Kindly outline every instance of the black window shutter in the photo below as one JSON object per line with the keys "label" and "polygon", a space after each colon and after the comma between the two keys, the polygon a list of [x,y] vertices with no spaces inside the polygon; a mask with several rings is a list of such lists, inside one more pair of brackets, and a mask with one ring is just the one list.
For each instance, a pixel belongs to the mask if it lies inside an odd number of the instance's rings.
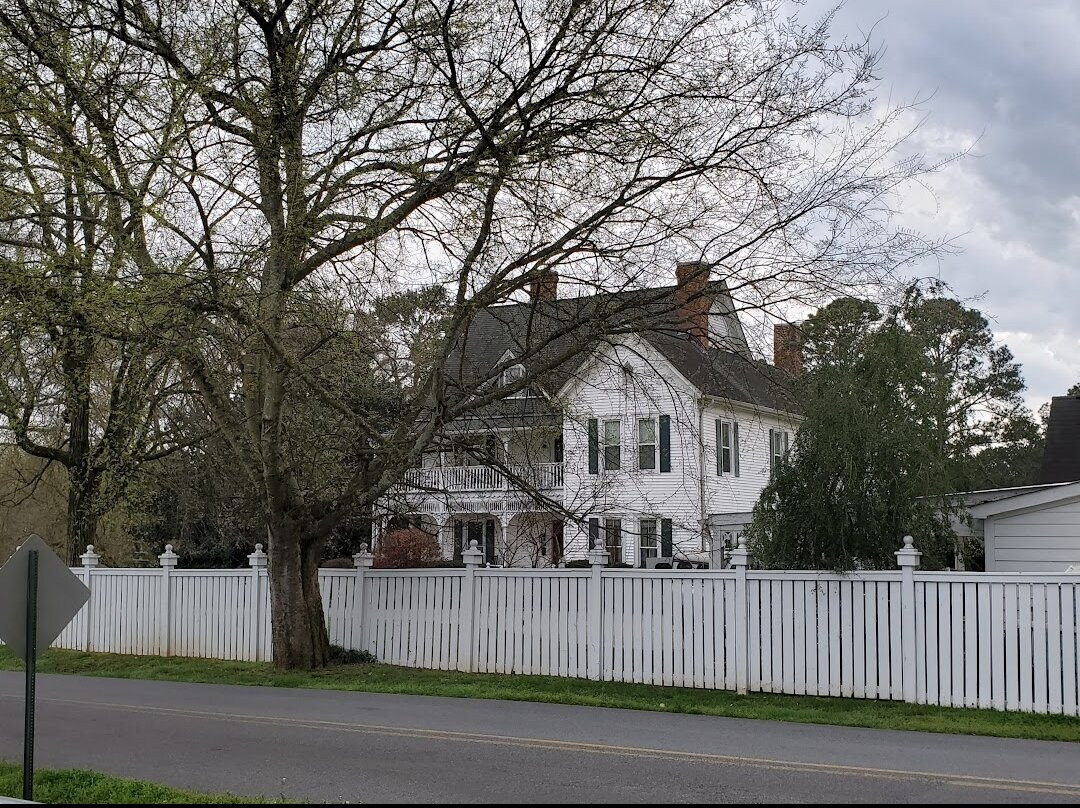
{"label": "black window shutter", "polygon": [[737,421],[733,421],[733,462],[734,476],[738,477],[740,473],[739,448],[739,426]]}
{"label": "black window shutter", "polygon": [[770,473],[775,472],[775,448],[776,442],[774,436],[776,430],[770,429],[768,433],[768,447],[769,465]]}
{"label": "black window shutter", "polygon": [[715,423],[716,459],[716,471],[717,475],[722,475],[722,421],[716,418]]}
{"label": "black window shutter", "polygon": [[493,564],[496,562],[495,551],[495,524],[494,520],[487,520],[485,524],[485,559],[487,563]]}
{"label": "black window shutter", "polygon": [[588,420],[588,452],[589,474],[598,474],[599,460],[598,461],[599,451],[598,422],[597,419],[593,418]]}
{"label": "black window shutter", "polygon": [[461,521],[455,519],[453,523],[453,560],[457,562],[462,560],[463,542],[463,525]]}
{"label": "black window shutter", "polygon": [[661,520],[661,550],[660,555],[664,557],[671,557],[673,553],[672,528],[672,520],[665,518]]}
{"label": "black window shutter", "polygon": [[671,472],[671,466],[670,427],[670,416],[666,415],[659,415],[660,465],[660,472]]}
{"label": "black window shutter", "polygon": [[589,518],[589,550],[594,549],[600,534],[599,523],[599,518]]}

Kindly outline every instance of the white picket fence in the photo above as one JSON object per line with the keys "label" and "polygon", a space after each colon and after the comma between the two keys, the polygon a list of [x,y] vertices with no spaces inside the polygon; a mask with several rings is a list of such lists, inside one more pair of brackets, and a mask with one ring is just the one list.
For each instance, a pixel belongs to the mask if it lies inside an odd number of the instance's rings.
{"label": "white picket fence", "polygon": [[[603,551],[590,552],[591,569],[537,569],[481,568],[479,551],[466,550],[466,569],[371,570],[369,554],[358,554],[356,569],[322,569],[320,579],[331,642],[371,652],[381,661],[397,665],[435,669],[561,676],[702,688],[901,700],[919,703],[1078,715],[1080,574],[917,572],[918,554],[909,543],[897,555],[901,570],[839,574],[810,571],[750,571],[745,549],[733,552],[734,569],[713,571],[608,569]],[[131,654],[164,654],[246,660],[269,659],[271,651],[266,559],[259,547],[248,570],[179,570],[171,551],[162,556],[162,570],[101,569],[85,560],[79,573],[91,588],[92,598],[55,644],[60,647]]]}

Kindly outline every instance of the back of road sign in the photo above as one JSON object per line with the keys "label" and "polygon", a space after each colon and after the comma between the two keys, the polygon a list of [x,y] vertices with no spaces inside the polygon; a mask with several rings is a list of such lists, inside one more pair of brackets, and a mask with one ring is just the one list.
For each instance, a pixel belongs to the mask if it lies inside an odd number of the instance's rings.
{"label": "back of road sign", "polygon": [[26,660],[26,623],[28,578],[27,574],[29,551],[38,550],[38,558],[37,648],[43,650],[49,646],[88,600],[90,592],[84,584],[48,546],[39,536],[32,534],[0,569],[0,638],[22,659]]}

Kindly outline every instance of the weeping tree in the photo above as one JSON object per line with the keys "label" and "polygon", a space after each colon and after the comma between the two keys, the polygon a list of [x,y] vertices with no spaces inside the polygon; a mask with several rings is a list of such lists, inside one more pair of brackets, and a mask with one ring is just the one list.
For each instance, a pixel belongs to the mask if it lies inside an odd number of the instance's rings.
{"label": "weeping tree", "polygon": [[[654,287],[667,278],[677,258],[699,258],[729,285],[739,309],[762,313],[796,300],[814,302],[844,289],[890,282],[899,265],[935,246],[890,228],[888,214],[904,181],[926,169],[918,160],[893,158],[903,111],[874,105],[876,52],[868,42],[833,41],[826,19],[807,27],[787,17],[782,3],[619,0],[211,0],[0,0],[0,26],[81,106],[113,78],[80,72],[69,57],[73,38],[85,51],[118,54],[136,78],[121,119],[103,123],[118,151],[143,166],[154,133],[172,132],[160,173],[148,184],[121,179],[110,193],[131,204],[139,220],[138,245],[174,286],[155,303],[183,322],[184,338],[175,341],[182,367],[258,497],[269,543],[274,655],[277,665],[309,668],[326,664],[328,648],[316,574],[323,541],[343,520],[384,497],[448,426],[541,381],[589,345],[647,325],[665,301],[603,294]],[[588,306],[535,305],[519,355],[466,368],[457,350],[491,304],[520,299],[554,270],[570,294],[599,293]],[[411,357],[404,328],[367,334],[376,301],[418,285],[442,287],[446,296],[438,328]],[[322,441],[343,459],[344,473],[328,475],[311,466],[295,422],[314,413],[318,401]],[[527,368],[507,384],[489,384],[513,363]],[[396,384],[390,408],[379,391]]]}
{"label": "weeping tree", "polygon": [[[995,342],[982,313],[942,294],[939,286],[930,296],[913,287],[899,303],[886,309],[866,300],[842,298],[821,309],[804,323],[806,374],[798,381],[806,413],[793,451],[766,488],[755,511],[751,534],[758,560],[774,568],[849,569],[856,567],[894,568],[898,536],[915,535],[927,565],[941,567],[951,563],[955,541],[949,518],[960,514],[948,495],[993,475],[1023,474],[1030,471],[1034,421],[1019,397],[1025,382],[1007,347]],[[1024,484],[1022,476],[1001,484]],[[977,546],[961,549],[977,555]]]}

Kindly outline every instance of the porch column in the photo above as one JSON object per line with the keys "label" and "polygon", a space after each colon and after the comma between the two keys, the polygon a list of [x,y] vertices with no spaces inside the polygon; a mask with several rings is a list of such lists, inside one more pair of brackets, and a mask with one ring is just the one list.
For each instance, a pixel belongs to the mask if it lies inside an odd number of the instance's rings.
{"label": "porch column", "polygon": [[452,559],[453,551],[452,518],[449,513],[430,514],[430,515],[436,526],[435,534],[441,550],[444,556]]}
{"label": "porch column", "polygon": [[510,522],[514,515],[504,510],[493,514],[499,523],[501,536],[498,547],[501,551],[498,556],[497,561],[505,566],[510,566],[513,560],[513,554],[509,539],[508,532]]}

